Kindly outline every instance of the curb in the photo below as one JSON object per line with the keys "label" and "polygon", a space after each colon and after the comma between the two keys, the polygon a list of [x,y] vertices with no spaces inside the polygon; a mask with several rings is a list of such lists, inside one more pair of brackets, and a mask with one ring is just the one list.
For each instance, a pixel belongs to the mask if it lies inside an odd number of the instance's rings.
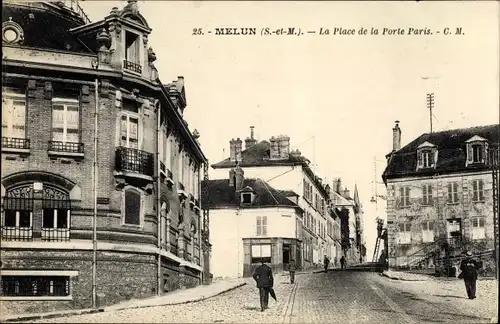
{"label": "curb", "polygon": [[55,313],[35,315],[30,315],[22,316],[15,318],[2,319],[1,321],[5,323],[10,322],[31,321],[31,320],[46,319],[67,316],[84,315],[88,314],[92,314],[102,312],[106,311],[105,310],[104,308],[99,308],[97,309],[90,309],[70,311],[67,311],[59,313]]}
{"label": "curb", "polygon": [[44,314],[36,315],[32,315],[20,316],[15,318],[1,319],[1,322],[5,323],[10,322],[15,322],[28,321],[61,317],[92,314],[96,313],[118,311],[130,309],[136,309],[172,305],[176,305],[192,303],[202,301],[222,294],[233,290],[243,286],[247,284],[245,281],[236,285],[213,294],[208,295],[198,298],[185,301],[177,302],[171,302],[163,303],[152,305],[143,305],[127,307],[117,308],[111,308],[112,306],[107,307],[103,308],[68,311],[57,313]]}

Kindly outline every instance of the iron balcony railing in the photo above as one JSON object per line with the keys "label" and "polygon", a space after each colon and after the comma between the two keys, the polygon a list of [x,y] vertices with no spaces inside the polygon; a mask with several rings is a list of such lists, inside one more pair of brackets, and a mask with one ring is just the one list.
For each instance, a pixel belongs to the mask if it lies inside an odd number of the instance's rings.
{"label": "iron balcony railing", "polygon": [[164,163],[160,161],[160,170],[166,173],[166,167]]}
{"label": "iron balcony railing", "polygon": [[3,226],[1,231],[2,239],[2,240],[11,241],[32,241],[33,239],[33,231],[32,227],[15,227]]}
{"label": "iron balcony railing", "polygon": [[41,233],[41,240],[44,241],[56,241],[61,242],[70,240],[70,229],[68,228],[42,228]]}
{"label": "iron balcony railing", "polygon": [[130,61],[124,60],[123,66],[124,64],[124,69],[125,69],[138,73],[142,73],[142,69],[141,65]]}
{"label": "iron balcony railing", "polygon": [[169,179],[173,179],[173,174],[168,168],[167,170],[167,176]]}
{"label": "iron balcony railing", "polygon": [[77,14],[78,15],[84,20],[85,24],[89,24],[92,22],[91,21],[82,8],[78,3],[78,0],[65,0],[61,1],[57,1],[56,4],[60,3]]}
{"label": "iron balcony railing", "polygon": [[84,153],[84,144],[82,143],[62,142],[63,141],[49,141],[49,146],[48,150],[51,151],[57,152],[74,153]]}
{"label": "iron balcony railing", "polygon": [[178,182],[178,186],[179,188],[177,189],[184,191],[185,190],[185,186],[180,182]]}
{"label": "iron balcony railing", "polygon": [[154,163],[153,154],[133,148],[119,147],[116,149],[115,164],[115,169],[118,171],[123,171],[139,173],[144,175],[153,176],[154,174]]}
{"label": "iron balcony railing", "polygon": [[30,149],[30,140],[28,139],[20,138],[2,137],[2,148],[6,148],[25,149]]}

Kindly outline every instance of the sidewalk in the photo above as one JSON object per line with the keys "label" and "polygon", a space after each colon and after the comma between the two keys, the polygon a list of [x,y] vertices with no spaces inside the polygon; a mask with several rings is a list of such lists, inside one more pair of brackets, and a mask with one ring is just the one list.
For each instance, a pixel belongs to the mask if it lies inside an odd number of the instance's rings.
{"label": "sidewalk", "polygon": [[242,286],[246,284],[246,280],[241,278],[215,282],[209,285],[198,286],[190,289],[177,290],[162,296],[143,299],[134,299],[126,301],[113,305],[96,309],[84,309],[64,311],[58,311],[47,313],[18,314],[14,315],[0,317],[0,322],[15,322],[57,317],[78,315],[121,310],[170,305],[182,304],[200,301],[209,298],[213,297]]}
{"label": "sidewalk", "polygon": [[[430,275],[418,274],[400,271],[387,270],[380,274],[384,276],[394,280],[413,281],[455,281],[460,279],[454,277],[437,277]],[[479,277],[479,280],[493,280],[496,278],[484,277]]]}

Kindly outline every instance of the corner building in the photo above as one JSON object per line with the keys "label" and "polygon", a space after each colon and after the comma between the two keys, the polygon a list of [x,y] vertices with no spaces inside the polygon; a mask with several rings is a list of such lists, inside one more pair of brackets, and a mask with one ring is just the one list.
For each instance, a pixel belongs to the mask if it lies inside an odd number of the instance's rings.
{"label": "corner building", "polygon": [[[3,3],[2,117],[1,242],[1,312],[5,314],[91,307],[93,295],[93,266],[95,266],[97,306],[101,307],[132,298],[142,298],[208,282],[211,277],[209,271],[210,246],[208,234],[208,213],[200,206],[200,182],[207,174],[207,160],[199,145],[197,131],[190,131],[182,115],[187,106],[183,76],[171,83],[163,84],[154,65],[157,56],[147,42],[151,29],[138,9],[137,1],[129,1],[123,9],[113,8],[103,20],[91,23],[76,1],[46,2],[7,2]],[[95,201],[97,237],[96,260],[94,265],[93,225]],[[96,150],[97,180],[93,176]],[[97,132],[97,147],[93,144]]]}

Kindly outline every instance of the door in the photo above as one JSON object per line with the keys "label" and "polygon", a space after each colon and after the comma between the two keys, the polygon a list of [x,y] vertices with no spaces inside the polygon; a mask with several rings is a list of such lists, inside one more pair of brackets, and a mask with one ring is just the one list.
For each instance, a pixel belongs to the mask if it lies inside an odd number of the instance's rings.
{"label": "door", "polygon": [[291,255],[290,245],[288,244],[283,244],[283,264],[286,270],[286,265],[288,265],[290,263]]}

